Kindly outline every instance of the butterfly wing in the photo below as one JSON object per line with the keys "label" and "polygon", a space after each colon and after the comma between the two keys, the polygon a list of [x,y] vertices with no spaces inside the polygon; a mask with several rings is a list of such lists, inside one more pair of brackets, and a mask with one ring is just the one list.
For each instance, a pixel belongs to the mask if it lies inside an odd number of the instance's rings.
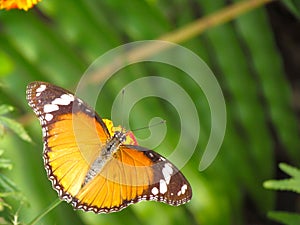
{"label": "butterfly wing", "polygon": [[188,182],[179,170],[169,161],[154,151],[146,149],[136,145],[120,145],[119,149],[114,153],[104,165],[100,172],[87,183],[84,183],[85,177],[93,163],[103,149],[107,147],[108,140],[112,140],[106,125],[103,121],[95,112],[79,99],[66,90],[44,82],[33,82],[27,86],[27,100],[39,119],[42,127],[44,143],[44,162],[48,177],[51,181],[53,187],[61,198],[71,203],[75,208],[98,213],[118,211],[130,204],[144,200],[154,200],[164,202],[171,205],[178,205],[183,204],[191,199],[192,191]]}
{"label": "butterfly wing", "polygon": [[[156,152],[136,145],[126,145],[121,147],[121,152],[124,152],[124,155],[128,155],[128,162],[125,161],[125,165],[130,171],[135,170],[136,166],[135,165],[140,163],[141,165],[147,161],[146,165],[139,170],[137,170],[137,185],[143,185],[147,187],[143,191],[143,199],[150,200],[154,200],[177,206],[183,204],[187,202],[191,199],[192,195],[192,191],[191,187],[189,183],[182,173],[178,170],[176,166],[168,160]],[[151,171],[151,175],[149,180],[146,180],[144,171],[145,167]],[[139,153],[139,157],[135,156]]]}
{"label": "butterfly wing", "polygon": [[48,177],[51,181],[53,187],[58,193],[61,198],[70,201],[79,191],[90,165],[99,154],[101,148],[106,141],[111,136],[102,120],[95,112],[79,99],[66,90],[44,82],[33,82],[27,86],[27,99],[31,107],[39,119],[42,127],[44,144],[44,149],[43,158]]}
{"label": "butterfly wing", "polygon": [[152,200],[164,202],[171,205],[179,205],[188,202],[192,196],[192,191],[188,182],[181,172],[169,161],[157,153],[139,146],[133,145],[121,145],[120,149],[97,176],[89,183],[79,191],[73,202],[73,207],[97,213],[105,212],[106,213],[118,211],[131,204],[144,200]]}

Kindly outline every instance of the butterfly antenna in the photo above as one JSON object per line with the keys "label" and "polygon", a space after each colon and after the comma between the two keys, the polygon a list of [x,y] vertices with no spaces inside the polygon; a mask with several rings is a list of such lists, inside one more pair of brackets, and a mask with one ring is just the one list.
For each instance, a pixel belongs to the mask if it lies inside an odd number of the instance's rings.
{"label": "butterfly antenna", "polygon": [[130,130],[133,132],[145,129],[148,129],[155,126],[163,124],[166,124],[166,120],[162,120],[158,122],[144,127],[141,127],[136,129]]}
{"label": "butterfly antenna", "polygon": [[124,102],[125,88],[122,89],[121,98],[121,117],[122,115],[121,121],[121,125],[123,131],[124,129],[124,114],[123,116],[124,108]]}

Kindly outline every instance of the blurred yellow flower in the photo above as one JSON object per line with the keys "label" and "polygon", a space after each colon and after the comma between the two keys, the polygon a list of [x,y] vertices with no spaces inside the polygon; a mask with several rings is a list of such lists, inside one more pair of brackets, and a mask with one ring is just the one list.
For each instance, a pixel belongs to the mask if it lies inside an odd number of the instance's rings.
{"label": "blurred yellow flower", "polygon": [[30,8],[31,8],[36,4],[42,0],[0,0],[0,9],[4,9],[9,10],[15,8],[22,9],[26,11]]}
{"label": "blurred yellow flower", "polygon": [[120,126],[114,127],[113,122],[111,120],[107,119],[103,119],[103,121],[107,127],[108,130],[111,136],[113,136],[116,131],[126,132],[126,139],[123,144],[132,145],[138,145],[138,143],[134,135],[131,131],[125,131],[125,129]]}

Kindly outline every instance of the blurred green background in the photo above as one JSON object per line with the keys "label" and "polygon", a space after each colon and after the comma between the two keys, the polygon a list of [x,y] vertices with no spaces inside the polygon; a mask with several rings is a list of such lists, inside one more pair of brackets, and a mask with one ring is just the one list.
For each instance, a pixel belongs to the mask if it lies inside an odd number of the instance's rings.
{"label": "blurred green background", "polygon": [[[104,98],[98,101],[97,110],[102,117],[109,118],[113,100],[123,86],[138,78],[152,75],[163,76],[176,82],[188,93],[194,102],[201,122],[201,131],[198,145],[192,158],[182,170],[192,185],[193,195],[191,202],[178,208],[155,202],[143,202],[129,207],[117,213],[96,215],[79,211],[73,211],[72,207],[64,202],[44,217],[39,224],[196,224],[210,225],[219,224],[274,224],[266,217],[267,211],[275,209],[282,210],[299,211],[299,200],[294,194],[275,192],[264,189],[262,185],[263,181],[273,178],[282,178],[276,164],[283,161],[299,167],[300,160],[299,119],[299,82],[300,34],[299,15],[291,3],[288,8],[283,2],[277,1],[250,11],[220,26],[210,27],[203,34],[183,40],[180,44],[190,49],[202,58],[209,66],[216,76],[225,97],[227,110],[227,126],[225,139],[216,159],[207,170],[200,172],[198,166],[210,132],[210,111],[205,96],[193,80],[180,71],[165,65],[155,65],[151,63],[145,63],[129,66],[113,77],[104,90]],[[138,0],[126,1],[108,1],[86,0],[70,1],[44,0],[34,8],[26,12],[18,10],[0,11],[0,104],[10,104],[16,109],[7,116],[23,123],[34,143],[25,142],[8,130],[0,140],[0,146],[5,152],[3,157],[10,159],[13,165],[12,171],[0,170],[15,183],[25,201],[18,198],[3,198],[12,208],[6,208],[0,211],[0,216],[10,220],[16,215],[19,221],[26,224],[39,214],[57,198],[57,194],[51,187],[43,167],[41,131],[38,121],[34,116],[25,99],[25,88],[28,83],[35,80],[46,81],[73,91],[84,72],[95,59],[114,47],[133,41],[154,39],[187,25],[196,20],[240,1],[211,0],[169,1]],[[130,115],[130,123],[133,128],[144,127],[150,119],[158,116],[166,120],[168,129],[165,140],[155,150],[166,156],[177,143],[180,129],[180,120],[175,108],[170,104],[160,99],[148,98],[136,104]],[[147,129],[136,134],[139,138],[145,138],[150,134]]]}

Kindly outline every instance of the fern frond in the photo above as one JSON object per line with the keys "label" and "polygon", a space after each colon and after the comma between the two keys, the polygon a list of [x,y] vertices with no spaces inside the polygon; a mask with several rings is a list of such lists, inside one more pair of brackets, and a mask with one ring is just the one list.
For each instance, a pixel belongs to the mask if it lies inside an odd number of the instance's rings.
{"label": "fern frond", "polygon": [[263,185],[264,187],[268,189],[279,190],[294,191],[292,192],[300,193],[300,170],[296,168],[284,163],[280,163],[279,166],[282,171],[291,176],[291,178],[279,180],[269,180],[264,182]]}

